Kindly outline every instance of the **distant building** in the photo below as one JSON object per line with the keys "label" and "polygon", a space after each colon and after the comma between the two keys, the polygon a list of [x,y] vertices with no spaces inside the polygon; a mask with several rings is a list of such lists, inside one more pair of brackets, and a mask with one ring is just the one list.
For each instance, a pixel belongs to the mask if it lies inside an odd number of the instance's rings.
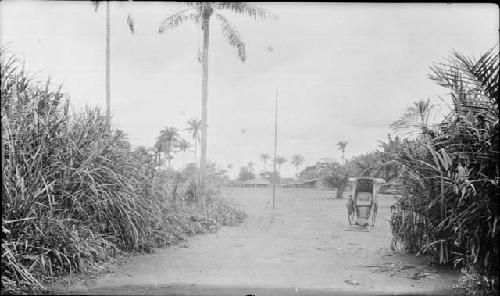
{"label": "distant building", "polygon": [[323,190],[332,190],[333,188],[327,184],[323,178],[316,178],[312,179],[293,182],[283,185],[283,187],[288,188],[307,188]]}
{"label": "distant building", "polygon": [[[300,182],[293,178],[285,177],[286,178],[281,178],[277,183],[278,186],[285,187],[289,187],[288,185],[297,183],[301,183]],[[272,185],[272,182],[271,183]]]}
{"label": "distant building", "polygon": [[245,187],[260,187],[260,188],[264,187],[268,187],[272,184],[267,180],[259,178],[254,179],[248,180],[242,183],[242,186]]}
{"label": "distant building", "polygon": [[285,184],[280,185],[285,188],[304,188],[304,183],[300,181],[295,181],[297,182],[292,182]]}

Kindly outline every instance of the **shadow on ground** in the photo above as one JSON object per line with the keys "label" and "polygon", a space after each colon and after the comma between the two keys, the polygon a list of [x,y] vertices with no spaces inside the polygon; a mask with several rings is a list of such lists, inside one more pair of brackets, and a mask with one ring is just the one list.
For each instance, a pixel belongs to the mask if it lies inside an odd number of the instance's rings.
{"label": "shadow on ground", "polygon": [[376,295],[453,295],[453,291],[447,290],[439,291],[435,291],[431,294],[419,293],[399,293],[395,294],[387,293],[371,293],[366,291],[360,292],[349,292],[344,290],[326,289],[310,289],[288,288],[278,288],[264,287],[258,288],[227,286],[205,285],[186,284],[152,285],[147,286],[135,285],[116,287],[93,289],[85,291],[75,291],[67,295],[183,295],[198,296],[202,295],[207,296],[234,296],[238,295],[247,296],[251,295],[254,296],[283,296],[287,295],[308,296],[328,296],[347,295],[345,296]]}

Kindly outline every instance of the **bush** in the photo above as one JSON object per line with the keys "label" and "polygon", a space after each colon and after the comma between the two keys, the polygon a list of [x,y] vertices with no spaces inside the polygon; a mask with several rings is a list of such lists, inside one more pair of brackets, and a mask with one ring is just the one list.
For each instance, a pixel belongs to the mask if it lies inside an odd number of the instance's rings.
{"label": "bush", "polygon": [[402,180],[405,186],[404,197],[395,205],[391,223],[395,240],[403,245],[405,249],[416,252],[433,254],[440,263],[453,263],[464,267],[464,278],[469,290],[482,294],[496,294],[498,290],[498,279],[500,203],[498,198],[500,171],[499,163],[498,86],[498,54],[492,49],[477,60],[471,60],[456,52],[448,65],[439,65],[433,68],[432,78],[452,91],[453,106],[452,111],[442,122],[435,126],[421,125],[421,134],[417,139],[404,141],[395,155],[395,159],[402,167]]}
{"label": "bush", "polygon": [[233,224],[241,220],[244,215],[216,198],[214,174],[197,175],[197,182],[193,183],[193,172],[174,173],[158,170],[147,151],[139,149],[133,150],[121,131],[110,129],[105,116],[96,107],[70,113],[68,99],[58,90],[52,90],[49,82],[42,84],[29,79],[15,57],[3,49],[1,53],[2,171],[2,293],[33,292],[44,289],[44,283],[54,277],[86,270],[91,266],[107,260],[122,251],[151,251],[155,248],[170,245],[193,233],[216,229],[217,225]]}

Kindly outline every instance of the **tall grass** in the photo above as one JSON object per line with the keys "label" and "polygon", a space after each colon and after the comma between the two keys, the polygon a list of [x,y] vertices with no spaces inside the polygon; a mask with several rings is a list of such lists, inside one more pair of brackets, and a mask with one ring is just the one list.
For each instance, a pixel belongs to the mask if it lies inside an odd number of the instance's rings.
{"label": "tall grass", "polygon": [[450,90],[452,101],[451,112],[442,122],[434,126],[424,126],[418,139],[404,141],[394,156],[403,169],[401,176],[405,186],[406,193],[394,208],[391,224],[395,241],[410,251],[433,254],[440,263],[452,263],[463,268],[467,292],[477,295],[498,293],[500,216],[499,185],[500,170],[499,161],[498,56],[496,50],[492,49],[476,60],[468,58],[458,53],[454,53],[447,63],[434,65],[432,79]]}
{"label": "tall grass", "polygon": [[[147,152],[132,149],[122,131],[109,129],[105,116],[95,107],[72,112],[67,97],[58,89],[53,89],[49,82],[39,83],[30,79],[14,56],[2,48],[1,56],[2,173],[2,293],[33,292],[45,290],[47,281],[54,277],[83,271],[95,264],[107,260],[121,251],[151,251],[155,248],[172,244],[190,234],[214,229],[219,225],[239,222],[245,216],[217,199],[210,172],[199,176],[194,186],[186,179],[189,173],[176,173],[179,177],[170,175],[158,169]],[[189,196],[189,189],[174,190],[173,184],[178,187],[193,187],[197,192],[197,199],[186,200]]]}

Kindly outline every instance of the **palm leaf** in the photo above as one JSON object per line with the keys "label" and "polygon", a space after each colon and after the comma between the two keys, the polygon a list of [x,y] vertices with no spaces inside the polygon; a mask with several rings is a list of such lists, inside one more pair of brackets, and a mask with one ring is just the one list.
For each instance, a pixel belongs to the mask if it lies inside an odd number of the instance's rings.
{"label": "palm leaf", "polygon": [[491,99],[496,99],[498,105],[498,91],[499,69],[499,61],[498,52],[495,51],[495,46],[481,56],[477,62],[464,56],[464,55],[454,51],[455,64],[462,70],[469,80],[473,82],[477,87],[482,89],[487,97]]}
{"label": "palm leaf", "polygon": [[202,121],[195,118],[192,118],[187,122],[189,126],[189,127],[185,129],[183,129],[191,132],[191,136],[197,141],[199,141],[200,137],[199,136],[202,123]]}
{"label": "palm leaf", "polygon": [[222,32],[228,41],[231,45],[237,48],[239,57],[242,62],[245,62],[246,58],[246,54],[245,45],[243,41],[241,39],[239,32],[235,30],[233,26],[229,23],[225,17],[217,13],[216,16],[221,22]]}
{"label": "palm leaf", "polygon": [[262,20],[269,18],[275,20],[279,19],[277,15],[270,11],[266,9],[260,7],[254,6],[244,2],[217,2],[213,7],[220,9],[229,10],[236,13],[253,17],[256,19],[258,17]]}
{"label": "palm leaf", "polygon": [[159,28],[159,33],[163,33],[166,30],[170,30],[186,22],[191,21],[198,23],[201,17],[201,10],[198,6],[193,8],[189,8],[179,12],[164,19],[161,24]]}
{"label": "palm leaf", "polygon": [[405,135],[410,135],[415,134],[426,133],[430,131],[432,127],[432,125],[429,120],[432,115],[436,115],[433,111],[435,106],[431,104],[429,99],[425,100],[427,101],[421,100],[414,102],[414,105],[407,109],[406,113],[397,120],[390,124],[391,130],[395,132],[399,132]]}
{"label": "palm leaf", "polygon": [[476,60],[466,57],[462,54],[454,52],[451,58],[449,58],[447,64],[435,63],[431,68],[432,74],[428,76],[440,85],[453,91],[454,100],[460,103],[467,103],[471,99],[474,101],[482,100],[483,101],[496,101],[498,105],[498,94],[499,64],[498,53],[494,47]]}

